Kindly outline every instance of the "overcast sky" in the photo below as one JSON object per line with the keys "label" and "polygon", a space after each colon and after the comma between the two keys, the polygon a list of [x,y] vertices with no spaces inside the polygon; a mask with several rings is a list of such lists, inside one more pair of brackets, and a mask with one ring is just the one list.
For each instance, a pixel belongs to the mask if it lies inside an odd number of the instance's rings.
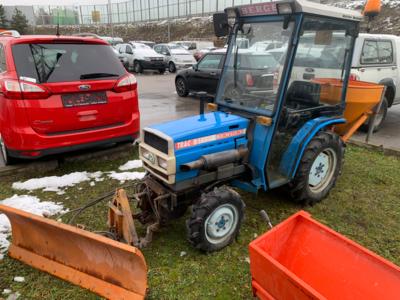
{"label": "overcast sky", "polygon": [[[0,0],[0,4],[7,5],[65,5],[84,4],[102,4],[107,3],[107,0],[55,0]],[[115,2],[117,1],[112,1]]]}

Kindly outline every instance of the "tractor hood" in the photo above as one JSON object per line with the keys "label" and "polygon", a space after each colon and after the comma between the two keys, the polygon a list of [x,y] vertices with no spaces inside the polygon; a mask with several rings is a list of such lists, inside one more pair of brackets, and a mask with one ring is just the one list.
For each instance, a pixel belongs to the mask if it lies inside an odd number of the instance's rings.
{"label": "tractor hood", "polygon": [[[195,141],[195,146],[199,144],[205,144],[216,141],[245,135],[249,120],[239,116],[221,112],[206,113],[208,114],[194,116],[178,120],[152,126],[150,128],[158,131],[172,138],[175,144],[175,150],[179,150],[181,148],[191,147],[190,141]],[[179,147],[179,142],[188,142],[187,147]],[[199,140],[199,138],[204,138],[203,140]]]}

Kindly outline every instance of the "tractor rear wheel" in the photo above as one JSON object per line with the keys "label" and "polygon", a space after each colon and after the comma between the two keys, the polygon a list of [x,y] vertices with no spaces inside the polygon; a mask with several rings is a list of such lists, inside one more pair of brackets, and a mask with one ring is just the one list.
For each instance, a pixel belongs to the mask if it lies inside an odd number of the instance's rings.
{"label": "tractor rear wheel", "polygon": [[238,193],[224,185],[223,187],[217,188],[213,191],[202,195],[198,202],[193,205],[191,218],[187,222],[188,236],[189,240],[194,247],[203,251],[208,252],[218,251],[232,243],[238,234],[244,214],[245,205]]}
{"label": "tractor rear wheel", "polygon": [[305,150],[298,169],[294,179],[289,185],[291,198],[294,202],[312,205],[319,202],[327,196],[336,183],[337,179],[341,173],[344,156],[344,144],[338,135],[331,132],[321,131],[313,138]]}

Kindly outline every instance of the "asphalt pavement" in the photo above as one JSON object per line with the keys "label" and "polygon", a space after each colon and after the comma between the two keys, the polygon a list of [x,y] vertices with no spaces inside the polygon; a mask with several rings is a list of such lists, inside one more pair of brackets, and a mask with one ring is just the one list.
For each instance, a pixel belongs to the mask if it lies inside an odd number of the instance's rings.
{"label": "asphalt pavement", "polygon": [[[199,100],[191,97],[181,98],[176,94],[174,82],[175,75],[167,73],[163,75],[147,72],[145,74],[137,75],[139,98],[141,117],[141,127],[177,119],[192,115],[198,113],[199,109]],[[371,144],[388,148],[400,150],[400,104],[389,109],[388,115],[383,127],[379,132],[374,134],[370,141]],[[352,138],[357,141],[365,141],[365,133],[358,133]],[[0,154],[0,168],[4,165]]]}

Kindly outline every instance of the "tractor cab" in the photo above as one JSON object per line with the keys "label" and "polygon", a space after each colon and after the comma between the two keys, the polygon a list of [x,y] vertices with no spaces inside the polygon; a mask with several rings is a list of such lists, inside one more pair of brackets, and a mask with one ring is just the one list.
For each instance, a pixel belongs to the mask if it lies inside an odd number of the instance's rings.
{"label": "tractor cab", "polygon": [[[252,142],[249,159],[250,164],[254,167],[254,178],[250,187],[269,189],[291,182],[295,173],[303,151],[302,145],[307,143],[307,135],[311,138],[313,132],[332,124],[344,122],[343,115],[348,80],[353,49],[361,17],[360,13],[335,8],[307,1],[299,0],[261,3],[230,8],[214,16],[215,34],[220,37],[227,36],[228,46],[226,59],[215,101],[218,106],[218,110],[246,117],[250,120],[251,130],[247,134]],[[321,167],[311,182],[317,186],[326,171]],[[320,157],[323,166],[335,158],[329,153]],[[240,49],[239,45],[244,38],[249,41],[249,49]],[[250,56],[252,63],[242,64],[245,56]],[[277,49],[270,46],[278,43],[283,46]],[[330,85],[335,85],[335,94],[331,93]]]}

